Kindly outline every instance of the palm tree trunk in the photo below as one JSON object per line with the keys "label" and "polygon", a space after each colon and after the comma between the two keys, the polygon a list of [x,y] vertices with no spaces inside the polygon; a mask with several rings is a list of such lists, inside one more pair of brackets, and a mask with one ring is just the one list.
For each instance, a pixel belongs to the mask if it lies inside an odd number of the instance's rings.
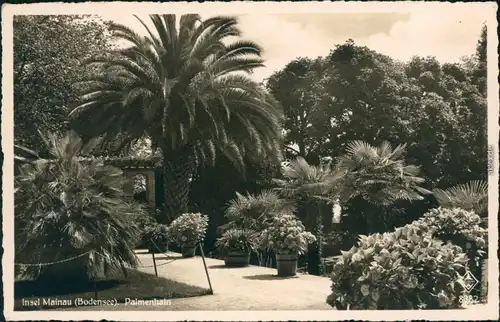
{"label": "palm tree trunk", "polygon": [[164,202],[163,206],[164,210],[160,220],[164,224],[168,224],[180,215],[188,211],[190,180],[195,168],[195,164],[191,147],[187,147],[172,152],[163,150],[163,192]]}
{"label": "palm tree trunk", "polygon": [[316,212],[313,214],[314,221],[312,221],[310,227],[312,232],[317,238],[316,242],[308,246],[308,273],[312,275],[321,275],[322,273],[321,260],[323,249],[322,245],[323,241],[323,227],[322,220],[321,211],[319,203],[313,203],[309,205],[309,208],[316,208]]}

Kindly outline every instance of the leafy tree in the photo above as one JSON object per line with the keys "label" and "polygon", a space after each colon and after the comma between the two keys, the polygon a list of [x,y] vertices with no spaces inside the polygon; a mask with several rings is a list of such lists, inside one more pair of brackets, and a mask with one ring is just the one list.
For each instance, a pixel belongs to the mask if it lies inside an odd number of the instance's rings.
{"label": "leafy tree", "polygon": [[[22,166],[20,173],[16,178],[15,209],[16,262],[27,263],[44,263],[62,261],[62,263],[40,267],[32,266],[27,268],[25,273],[29,276],[51,281],[64,279],[76,283],[87,280],[101,273],[101,267],[107,270],[125,269],[126,265],[135,265],[137,261],[134,249],[140,233],[135,223],[137,218],[144,215],[144,210],[139,204],[128,201],[123,193],[124,177],[121,170],[104,164],[99,160],[81,161],[77,158],[86,152],[90,146],[84,146],[81,139],[73,132],[62,138],[52,135],[48,139],[44,139],[52,156],[50,159],[38,159]],[[63,261],[75,257],[73,260]]]}
{"label": "leafy tree", "polygon": [[[15,142],[30,148],[45,148],[36,130],[56,132],[66,131],[67,127],[67,116],[70,106],[77,97],[73,84],[84,79],[91,72],[81,61],[100,51],[110,48],[109,36],[105,22],[85,16],[65,15],[19,15],[14,17],[14,108]],[[48,151],[38,151],[44,155]]]}
{"label": "leafy tree", "polygon": [[[445,187],[473,180],[486,178],[487,124],[487,108],[486,97],[474,83],[471,77],[463,67],[457,64],[445,64],[441,65],[433,59],[422,60],[414,59],[408,65],[416,65],[420,61],[420,69],[415,73],[407,70],[411,83],[418,87],[421,94],[416,100],[416,112],[412,126],[414,130],[409,139],[408,156],[411,162],[421,165],[427,179],[433,186]],[[464,145],[470,148],[463,149]]]}
{"label": "leafy tree", "polygon": [[258,45],[251,42],[239,40],[226,45],[228,37],[240,37],[236,18],[216,17],[201,21],[198,15],[182,15],[177,29],[175,15],[150,15],[155,33],[141,20],[149,36],[143,38],[127,27],[115,24],[110,26],[116,37],[129,41],[132,46],[98,57],[91,61],[101,68],[92,80],[82,85],[82,94],[79,106],[72,111],[73,125],[76,130],[87,138],[103,135],[108,140],[119,134],[123,134],[123,142],[130,143],[146,135],[151,138],[153,150],[160,149],[163,157],[164,210],[163,222],[167,222],[187,210],[190,182],[199,164],[214,164],[217,153],[223,154],[243,171],[245,157],[277,156],[279,151],[281,112],[275,100],[258,84],[248,77],[248,73],[263,63]]}
{"label": "leafy tree", "polygon": [[324,78],[320,106],[314,116],[313,131],[312,135],[321,145],[318,153],[323,156],[338,157],[351,141],[360,140],[377,144],[390,140],[394,142],[406,142],[408,137],[408,122],[406,109],[411,110],[405,105],[413,100],[402,100],[400,93],[405,92],[413,95],[414,89],[405,82],[405,76],[400,64],[385,56],[377,53],[366,47],[356,46],[353,41],[348,41],[344,44],[338,46],[325,57],[323,72]]}
{"label": "leafy tree", "polygon": [[[322,156],[338,157],[350,142],[358,140],[381,144],[384,140],[407,145],[407,158],[410,163],[420,165],[428,187],[445,187],[477,179],[486,179],[486,94],[479,81],[479,75],[486,76],[485,71],[480,68],[485,46],[485,29],[478,47],[478,54],[469,66],[462,64],[442,64],[432,57],[416,57],[406,63],[397,62],[389,57],[375,52],[366,47],[356,46],[352,40],[339,45],[324,58],[313,60],[298,59],[269,78],[268,86],[285,108],[287,139],[291,142],[291,133],[302,133],[293,137],[294,142],[299,141],[294,137],[307,137],[301,141],[305,144],[306,158],[316,164]],[[307,110],[307,132],[300,127],[295,114],[301,115]],[[294,82],[302,83],[306,104],[300,105],[301,91],[295,88]],[[306,75],[309,83],[294,76],[292,72],[299,76]],[[462,149],[466,145],[471,149]]]}
{"label": "leafy tree", "polygon": [[[314,113],[317,113],[318,103],[320,102],[322,73],[324,66],[323,62],[320,57],[314,60],[303,58],[299,58],[289,63],[283,70],[275,73],[268,78],[266,82],[266,87],[270,92],[281,104],[283,108],[285,116],[285,121],[284,125],[286,133],[284,143],[286,144],[285,151],[288,155],[304,157],[309,160],[312,156],[316,147],[316,138],[311,135]],[[297,151],[291,146],[296,145]]]}
{"label": "leafy tree", "polygon": [[475,63],[471,69],[470,72],[473,83],[478,87],[480,92],[484,95],[486,95],[487,85],[487,28],[484,24],[481,31],[480,39],[478,41],[476,48],[476,53],[474,59]]}

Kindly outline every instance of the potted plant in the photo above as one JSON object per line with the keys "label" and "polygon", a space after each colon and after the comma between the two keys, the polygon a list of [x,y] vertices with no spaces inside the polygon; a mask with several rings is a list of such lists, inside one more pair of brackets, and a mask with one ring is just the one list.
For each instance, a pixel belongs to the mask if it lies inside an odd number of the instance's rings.
{"label": "potted plant", "polygon": [[169,239],[181,246],[182,256],[186,258],[194,256],[197,244],[203,240],[205,236],[208,225],[208,217],[199,213],[185,213],[174,220],[169,226],[168,231]]}
{"label": "potted plant", "polygon": [[136,246],[136,249],[139,249],[148,248],[149,232],[148,233],[149,227],[157,224],[157,222],[155,218],[151,213],[149,210],[148,212],[141,216],[138,216],[135,222],[140,230],[140,238]]}
{"label": "potted plant", "polygon": [[248,229],[241,229],[235,228],[225,231],[217,240],[215,244],[225,255],[225,265],[228,267],[244,267],[249,265],[251,252],[257,248],[258,242],[258,236],[256,232]]}
{"label": "potted plant", "polygon": [[168,251],[168,226],[161,224],[156,223],[148,225],[144,228],[144,233],[143,235],[149,251],[151,253],[164,253]]}
{"label": "potted plant", "polygon": [[316,241],[316,237],[312,234],[305,231],[304,225],[293,215],[286,214],[274,218],[268,228],[263,231],[261,237],[261,245],[269,249],[273,250],[276,255],[277,268],[279,276],[296,276],[298,255],[305,253],[308,245]]}

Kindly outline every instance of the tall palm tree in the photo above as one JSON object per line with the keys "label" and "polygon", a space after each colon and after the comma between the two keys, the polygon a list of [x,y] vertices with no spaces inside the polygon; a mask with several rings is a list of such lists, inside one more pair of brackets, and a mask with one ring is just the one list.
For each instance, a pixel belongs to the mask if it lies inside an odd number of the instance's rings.
{"label": "tall palm tree", "polygon": [[144,210],[138,203],[128,201],[122,192],[125,179],[121,170],[104,164],[98,160],[79,161],[80,154],[88,148],[76,134],[72,133],[62,138],[52,135],[48,139],[44,139],[52,158],[31,160],[21,165],[19,173],[15,178],[15,235],[16,261],[31,264],[62,261],[60,263],[42,267],[30,266],[26,272],[30,277],[54,279],[68,279],[75,283],[101,273],[101,269],[123,269],[127,266],[138,264],[134,251],[139,235],[136,219],[144,214]]}
{"label": "tall palm tree", "polygon": [[129,47],[95,57],[91,62],[100,69],[94,78],[80,86],[83,94],[78,106],[71,113],[73,127],[86,137],[104,136],[107,141],[120,134],[124,135],[124,146],[146,135],[151,138],[153,150],[161,149],[163,160],[164,190],[164,221],[169,221],[187,210],[190,178],[200,164],[214,164],[217,152],[225,154],[240,170],[244,171],[243,157],[279,156],[282,112],[277,103],[259,84],[248,76],[255,68],[263,66],[260,47],[251,41],[233,40],[241,34],[234,17],[216,17],[201,21],[200,16],[195,14],[182,15],[178,22],[175,15],[150,15],[153,28],[137,17],[147,34],[144,38],[126,26],[115,24],[110,26],[115,36],[130,43]]}

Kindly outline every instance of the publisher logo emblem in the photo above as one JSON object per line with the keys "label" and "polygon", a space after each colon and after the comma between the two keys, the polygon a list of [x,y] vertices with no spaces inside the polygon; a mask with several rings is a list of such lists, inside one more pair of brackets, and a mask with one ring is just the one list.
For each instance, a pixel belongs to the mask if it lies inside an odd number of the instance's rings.
{"label": "publisher logo emblem", "polygon": [[475,276],[469,271],[468,271],[462,276],[462,280],[465,291],[470,292],[479,282]]}

